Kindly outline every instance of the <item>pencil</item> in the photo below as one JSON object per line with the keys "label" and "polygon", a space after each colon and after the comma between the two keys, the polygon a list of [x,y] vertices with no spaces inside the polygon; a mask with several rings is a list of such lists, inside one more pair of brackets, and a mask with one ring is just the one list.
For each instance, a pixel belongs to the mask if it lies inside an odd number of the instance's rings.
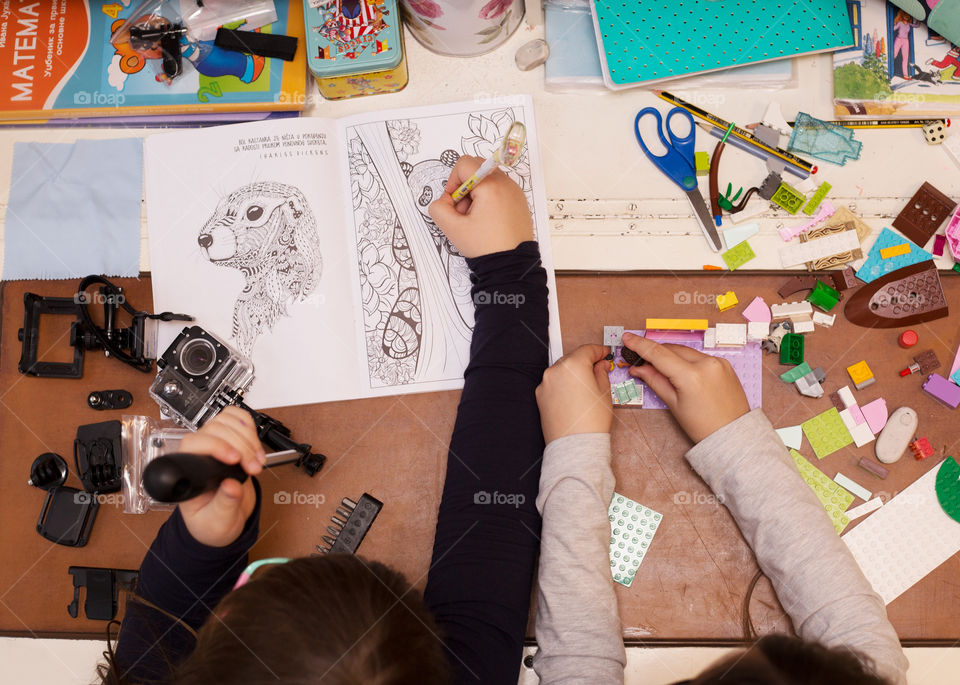
{"label": "pencil", "polygon": [[[734,126],[731,130],[733,136],[765,152],[801,169],[808,174],[815,173],[815,165],[781,148],[767,146],[747,130]],[[714,115],[665,91],[659,90],[652,90],[653,94],[668,102],[689,112],[693,115],[707,122],[720,129],[726,130],[731,124]]]}
{"label": "pencil", "polygon": [[[837,125],[849,128],[920,128],[931,124],[940,123],[948,127],[950,126],[950,119],[938,118],[920,118],[916,119],[890,120],[845,120],[827,121],[826,123]],[[789,120],[788,124],[792,126],[796,123]]]}
{"label": "pencil", "polygon": [[[772,155],[746,141],[736,138],[730,138],[727,142],[737,148],[760,159],[765,160],[769,159]],[[817,167],[815,166],[809,171],[796,165],[791,162],[784,162],[785,170],[802,179],[808,178],[812,173],[816,173]],[[714,126],[698,122],[696,126],[714,137],[721,138],[725,133]]]}

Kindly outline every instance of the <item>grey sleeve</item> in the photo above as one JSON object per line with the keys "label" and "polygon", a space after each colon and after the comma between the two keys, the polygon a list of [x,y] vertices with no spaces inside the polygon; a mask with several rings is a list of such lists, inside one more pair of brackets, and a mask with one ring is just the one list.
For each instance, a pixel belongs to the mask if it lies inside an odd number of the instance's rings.
{"label": "grey sleeve", "polygon": [[756,409],[716,431],[687,452],[687,460],[730,511],[801,638],[833,648],[842,647],[853,651],[880,676],[898,685],[906,683],[907,661],[896,633],[886,615],[885,606],[838,535],[815,494],[801,478],[792,458],[762,411]]}
{"label": "grey sleeve", "polygon": [[609,560],[610,525],[607,512],[615,484],[610,464],[610,436],[606,432],[566,436],[552,442],[545,448],[537,506],[542,516],[542,533],[538,577],[538,605],[536,619],[536,634],[539,650],[534,658],[534,668],[542,684],[589,682],[596,685],[623,684],[626,658]]}

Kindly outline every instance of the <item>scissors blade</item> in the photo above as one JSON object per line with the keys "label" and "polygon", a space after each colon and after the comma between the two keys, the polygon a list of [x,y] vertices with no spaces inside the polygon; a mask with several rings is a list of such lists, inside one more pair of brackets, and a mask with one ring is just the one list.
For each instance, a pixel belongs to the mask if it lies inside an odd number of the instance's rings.
{"label": "scissors blade", "polygon": [[714,252],[720,252],[722,245],[720,237],[716,228],[714,219],[701,194],[697,189],[691,189],[686,192],[688,198],[700,223],[704,234]]}

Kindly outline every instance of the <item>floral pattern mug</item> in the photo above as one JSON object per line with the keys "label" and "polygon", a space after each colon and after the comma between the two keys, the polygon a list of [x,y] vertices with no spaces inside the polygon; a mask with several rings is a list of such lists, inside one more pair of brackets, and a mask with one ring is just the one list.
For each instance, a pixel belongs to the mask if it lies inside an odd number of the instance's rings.
{"label": "floral pattern mug", "polygon": [[438,54],[469,57],[483,54],[491,51],[506,41],[518,27],[524,15],[524,0],[400,0],[407,27],[417,40],[428,49]]}

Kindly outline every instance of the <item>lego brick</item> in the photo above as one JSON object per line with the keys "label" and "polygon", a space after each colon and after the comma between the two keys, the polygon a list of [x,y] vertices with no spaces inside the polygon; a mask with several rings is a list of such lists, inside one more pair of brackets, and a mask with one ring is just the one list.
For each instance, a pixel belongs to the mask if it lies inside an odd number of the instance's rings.
{"label": "lego brick", "polygon": [[835,323],[836,315],[817,311],[813,313],[812,319],[813,323],[829,328]]}
{"label": "lego brick", "polygon": [[706,319],[677,319],[655,318],[646,318],[646,329],[651,330],[706,330],[709,326],[709,321]]}
{"label": "lego brick", "polygon": [[772,317],[770,308],[762,297],[756,296],[742,312],[742,316],[749,322],[763,322],[768,323],[772,321]]}
{"label": "lego brick", "polygon": [[797,334],[810,333],[814,332],[815,327],[812,318],[808,317],[793,317],[791,320],[793,324],[793,331]]}
{"label": "lego brick", "polygon": [[920,374],[929,374],[939,368],[941,364],[935,352],[932,350],[927,350],[914,357],[914,362],[917,366]]}
{"label": "lego brick", "polygon": [[813,310],[811,303],[804,301],[788,302],[772,305],[771,310],[772,319],[776,320],[780,319],[806,316],[808,317],[812,316]]}
{"label": "lego brick", "polygon": [[797,244],[792,243],[778,249],[782,267],[789,267],[826,258],[843,253],[848,253],[860,250],[860,242],[856,232],[847,230]]}
{"label": "lego brick", "polygon": [[785,182],[781,182],[779,186],[770,200],[791,214],[796,214],[803,205],[806,199],[803,193],[797,190]]}
{"label": "lego brick", "polygon": [[884,428],[878,436],[875,448],[876,457],[881,463],[888,464],[894,463],[900,459],[915,435],[918,424],[918,414],[910,407],[900,407],[891,414]]}
{"label": "lego brick", "polygon": [[837,392],[846,409],[857,404],[856,400],[849,386],[844,386],[837,391]]}
{"label": "lego brick", "polygon": [[861,407],[862,414],[873,433],[876,434],[880,433],[884,427],[888,419],[888,410],[886,402],[884,398],[879,398]]}
{"label": "lego brick", "polygon": [[958,371],[960,371],[960,347],[959,345],[950,369],[951,378]]}
{"label": "lego brick", "polygon": [[803,275],[805,276],[794,276],[787,280],[778,290],[779,296],[785,300],[793,294],[806,290],[812,290],[817,281],[816,277]]}
{"label": "lego brick", "polygon": [[656,532],[662,520],[661,514],[614,491],[608,510],[608,516],[611,527],[610,550],[610,563],[614,581],[629,588],[654,538]]}
{"label": "lego brick", "polygon": [[914,455],[915,459],[919,461],[924,459],[934,454],[934,450],[926,437],[922,437],[915,440],[908,445]]}
{"label": "lego brick", "polygon": [[960,263],[960,206],[958,206],[951,217],[944,231],[944,237],[950,253],[954,260]]}
{"label": "lego brick", "polygon": [[793,383],[798,379],[811,373],[812,370],[808,363],[804,361],[798,365],[781,374],[780,379],[786,383]]}
{"label": "lego brick", "polygon": [[860,424],[855,425],[853,429],[849,431],[854,443],[858,447],[862,447],[875,440],[875,436],[869,428],[869,427],[865,422]]}
{"label": "lego brick", "polygon": [[643,386],[637,384],[634,379],[629,379],[611,386],[611,397],[614,405],[627,406],[643,406]]}
{"label": "lego brick", "polygon": [[695,168],[697,176],[705,176],[709,174],[710,168],[710,156],[708,152],[704,151],[697,151],[694,153],[695,159]]}
{"label": "lego brick", "polygon": [[836,451],[853,443],[853,439],[843,422],[838,412],[834,407],[801,424],[803,431],[811,445],[818,459],[822,459]]}
{"label": "lego brick", "polygon": [[818,279],[811,292],[806,299],[813,305],[825,312],[829,312],[837,303],[840,297],[839,292]]}
{"label": "lego brick", "polygon": [[883,505],[883,501],[878,496],[856,507],[849,509],[845,512],[847,517],[851,521],[858,519],[878,509]]}
{"label": "lego brick", "polygon": [[721,253],[721,257],[730,270],[735,270],[755,258],[756,256],[748,241],[744,240],[725,252]]}
{"label": "lego brick", "polygon": [[813,368],[812,373],[816,381],[820,383],[823,383],[826,377],[826,375],[822,367],[817,367]]}
{"label": "lego brick", "polygon": [[716,343],[718,347],[741,347],[747,344],[747,328],[746,324],[725,323],[716,323]]}
{"label": "lego brick", "polygon": [[854,130],[818,119],[804,112],[797,112],[788,146],[789,151],[797,152],[843,166],[848,158],[855,160],[859,158],[863,143],[856,139]]}
{"label": "lego brick", "polygon": [[846,408],[843,403],[838,392],[834,392],[829,395],[829,398],[834,407],[842,414],[843,410]]}
{"label": "lego brick", "polygon": [[955,202],[928,182],[924,182],[892,223],[901,233],[919,246],[924,245],[950,215],[957,206]]}
{"label": "lego brick", "polygon": [[795,385],[800,393],[805,396],[813,398],[819,398],[823,396],[824,392],[822,386],[813,373],[810,373],[796,380]]}
{"label": "lego brick", "polygon": [[960,522],[960,466],[954,457],[947,457],[937,470],[937,474],[935,487],[938,500],[941,507],[946,514],[955,521]]}
{"label": "lego brick", "polygon": [[902,244],[880,249],[880,255],[881,259],[889,259],[895,257],[904,255],[910,252],[910,243],[902,243]]}
{"label": "lego brick", "polygon": [[772,170],[765,178],[759,187],[757,194],[764,200],[771,201],[774,196],[777,192],[782,182],[782,175]]}
{"label": "lego brick", "polygon": [[913,325],[945,317],[949,312],[939,274],[933,261],[926,261],[900,269],[872,282],[855,293],[848,301],[844,309],[844,315],[853,324],[865,327],[889,328]]}
{"label": "lego brick", "polygon": [[603,335],[603,346],[618,347],[622,345],[622,335],[624,331],[624,326],[604,326]]}
{"label": "lego brick", "polygon": [[838,412],[847,429],[851,432],[858,424],[854,419],[849,408],[839,409]]}
{"label": "lego brick", "polygon": [[889,228],[884,227],[880,232],[867,254],[865,261],[856,272],[856,276],[862,281],[869,283],[899,269],[933,259],[933,255],[912,243],[908,243],[911,251],[906,254],[886,259],[881,258],[880,251],[884,248],[905,243],[904,239]]}
{"label": "lego brick", "polygon": [[846,369],[855,387],[860,390],[875,381],[875,377],[865,361],[861,361],[850,366]]}
{"label": "lego brick", "polygon": [[782,239],[786,242],[788,242],[797,236],[806,233],[819,224],[825,221],[833,215],[836,210],[832,203],[825,201],[816,215],[806,222],[797,226],[780,228],[778,232]]}
{"label": "lego brick", "polygon": [[956,409],[960,404],[960,387],[937,373],[932,373],[928,378],[926,382],[922,385],[922,389],[941,402],[952,409]]}
{"label": "lego brick", "polygon": [[769,334],[770,325],[768,322],[756,321],[752,321],[747,324],[747,338],[748,342],[759,342],[765,339]]}
{"label": "lego brick", "polygon": [[811,215],[815,212],[817,208],[831,188],[830,183],[822,182],[806,204],[801,210],[806,214]]}
{"label": "lego brick", "polygon": [[857,483],[848,477],[841,473],[837,473],[834,480],[838,485],[866,502],[872,497],[872,493],[868,489]]}
{"label": "lego brick", "polygon": [[781,428],[775,430],[778,435],[781,439],[785,446],[789,448],[800,449],[802,445],[802,440],[803,436],[802,429],[800,425]]}
{"label": "lego brick", "polygon": [[704,349],[713,349],[717,347],[716,329],[712,327],[704,331],[703,345]]}
{"label": "lego brick", "polygon": [[864,417],[861,409],[858,405],[854,404],[847,408],[847,412],[848,411],[855,425],[866,424],[866,420]]}
{"label": "lego brick", "polygon": [[953,373],[950,377],[951,381],[960,386],[960,369],[959,369]]}
{"label": "lego brick", "polygon": [[726,293],[718,294],[715,299],[716,304],[720,312],[726,311],[732,308],[738,304],[738,299],[733,291],[727,291]]}
{"label": "lego brick", "polygon": [[857,465],[862,469],[875,476],[881,479],[885,479],[889,473],[889,471],[881,465],[874,462],[865,457],[861,457],[859,460]]}
{"label": "lego brick", "polygon": [[934,243],[932,249],[932,254],[936,256],[943,256],[946,243],[946,238],[945,234],[937,234],[934,238]]}
{"label": "lego brick", "polygon": [[804,361],[804,339],[802,335],[792,334],[786,334],[781,341],[780,352],[780,363],[797,365]]}
{"label": "lego brick", "polygon": [[855,497],[846,491],[795,450],[791,448],[790,453],[803,479],[814,492],[826,511],[839,535],[849,522],[849,518],[844,513]]}
{"label": "lego brick", "polygon": [[946,514],[939,502],[936,491],[938,469],[931,469],[872,515],[842,537],[868,580],[887,605],[933,570],[960,551],[960,525]]}
{"label": "lego brick", "polygon": [[756,235],[759,231],[759,224],[756,222],[749,222],[740,225],[736,225],[723,231],[723,235],[724,243],[728,250]]}
{"label": "lego brick", "polygon": [[854,288],[858,286],[855,270],[851,267],[847,267],[843,269],[835,271],[832,275],[835,289],[841,292],[848,289]]}

